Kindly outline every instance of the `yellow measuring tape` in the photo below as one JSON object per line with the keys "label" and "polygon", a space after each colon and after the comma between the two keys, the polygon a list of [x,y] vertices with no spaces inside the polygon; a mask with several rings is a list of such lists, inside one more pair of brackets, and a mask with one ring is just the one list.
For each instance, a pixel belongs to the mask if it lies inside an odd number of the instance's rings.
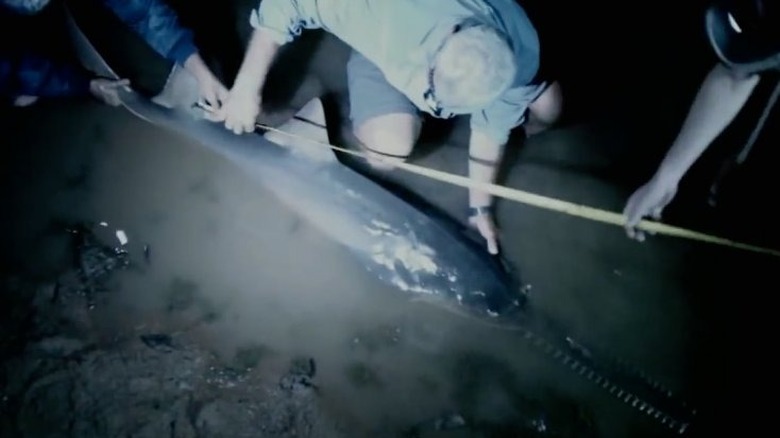
{"label": "yellow measuring tape", "polygon": [[[404,162],[391,161],[382,157],[370,158],[382,161],[409,172],[465,188],[474,189],[489,193],[494,196],[569,215],[623,227],[626,222],[623,215],[613,212],[565,201],[495,184],[476,181],[467,177]],[[654,221],[642,220],[636,228],[649,232],[704,242],[780,257],[780,250],[751,245],[679,227],[672,226]],[[259,123],[255,125],[261,129],[274,132],[365,159],[369,158],[366,154],[285,131]]]}
{"label": "yellow measuring tape", "polygon": [[[469,189],[475,189],[489,193],[494,196],[561,213],[613,225],[624,226],[626,222],[623,215],[613,212],[565,201],[495,184],[476,181],[467,177],[404,162],[391,161],[381,157],[370,157],[379,161],[383,161],[396,167],[423,176]],[[653,233],[689,239],[780,257],[780,250],[751,245],[712,235],[669,225],[653,221],[643,220],[637,225],[638,229]],[[322,146],[357,157],[368,159],[366,154],[312,139],[258,123],[257,127],[265,130],[274,132]]]}

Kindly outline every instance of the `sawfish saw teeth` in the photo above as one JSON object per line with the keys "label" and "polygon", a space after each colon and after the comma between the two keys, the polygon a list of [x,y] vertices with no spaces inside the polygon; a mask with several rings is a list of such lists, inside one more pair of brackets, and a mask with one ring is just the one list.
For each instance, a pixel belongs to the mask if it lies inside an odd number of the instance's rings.
{"label": "sawfish saw teeth", "polygon": [[[681,435],[687,428],[688,424],[677,420],[630,391],[626,391],[606,377],[601,374],[590,366],[575,358],[558,348],[548,343],[540,343],[546,346],[552,347],[552,356],[556,359],[564,358],[560,362],[581,376],[585,376],[587,380],[608,391],[612,395],[623,403],[640,412],[656,420],[669,429],[675,430]],[[674,395],[669,391],[659,393],[663,396],[670,397]],[[547,354],[551,351],[547,348],[543,348]],[[539,346],[540,342],[533,342],[534,345]],[[682,405],[687,409],[687,404]],[[534,337],[536,341],[540,338]]]}

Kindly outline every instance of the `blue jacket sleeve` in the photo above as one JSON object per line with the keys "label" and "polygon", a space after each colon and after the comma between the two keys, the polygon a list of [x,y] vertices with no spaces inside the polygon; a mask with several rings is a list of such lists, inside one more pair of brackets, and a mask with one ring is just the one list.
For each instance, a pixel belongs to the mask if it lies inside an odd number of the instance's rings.
{"label": "blue jacket sleeve", "polygon": [[39,13],[49,4],[49,0],[2,0],[0,3],[0,7],[5,8],[15,13],[23,15],[34,15]]}
{"label": "blue jacket sleeve", "polygon": [[193,53],[197,52],[192,31],[182,26],[174,10],[167,5],[163,0],[103,0],[104,4],[121,20],[138,34],[159,54],[169,60],[182,65]]}
{"label": "blue jacket sleeve", "polygon": [[4,53],[0,58],[0,88],[3,96],[10,97],[25,95],[44,97],[65,97],[85,95],[89,93],[90,76],[83,70],[74,65],[59,63],[35,54],[24,54],[17,56],[8,56]]}

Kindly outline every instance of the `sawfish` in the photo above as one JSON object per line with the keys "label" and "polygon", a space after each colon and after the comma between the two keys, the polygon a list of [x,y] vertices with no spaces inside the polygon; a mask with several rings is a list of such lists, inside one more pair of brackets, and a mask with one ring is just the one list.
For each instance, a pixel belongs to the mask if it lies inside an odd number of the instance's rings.
{"label": "sawfish", "polygon": [[[174,65],[163,91],[148,99],[127,86],[119,90],[121,105],[132,114],[154,125],[187,138],[196,144],[233,163],[324,234],[347,249],[373,275],[415,299],[430,302],[489,325],[516,331],[532,345],[615,396],[673,430],[682,433],[686,431],[695,412],[661,385],[629,366],[610,359],[572,339],[561,326],[548,318],[531,304],[517,272],[503,256],[489,254],[483,241],[465,226],[410,191],[377,182],[341,163],[328,146],[325,112],[318,98],[296,111],[294,117],[272,130],[258,129],[255,133],[235,135],[219,124],[206,120],[202,105],[198,105],[197,86],[194,78],[184,69]],[[78,55],[85,67],[104,77],[119,77],[103,59],[72,17],[67,18]]]}

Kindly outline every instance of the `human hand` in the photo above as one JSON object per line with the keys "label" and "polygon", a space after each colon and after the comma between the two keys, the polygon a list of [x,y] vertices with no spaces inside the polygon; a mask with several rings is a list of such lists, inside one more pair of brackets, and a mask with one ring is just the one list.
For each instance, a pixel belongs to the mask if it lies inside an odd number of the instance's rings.
{"label": "human hand", "polygon": [[96,78],[91,80],[89,86],[90,92],[94,97],[111,106],[118,106],[121,102],[118,91],[122,87],[128,87],[130,83],[129,79],[122,79],[118,80],[102,78]]}
{"label": "human hand", "polygon": [[30,106],[34,104],[39,100],[39,96],[24,95],[20,95],[22,96],[18,96],[14,99],[13,106],[18,107],[26,107]]}
{"label": "human hand", "polygon": [[243,89],[234,87],[229,93],[226,99],[222,102],[222,106],[214,109],[214,111],[207,115],[208,119],[215,122],[224,122],[225,128],[232,131],[238,135],[255,131],[257,117],[260,112],[260,107],[261,103],[259,95],[253,91],[244,91]]}
{"label": "human hand", "polygon": [[656,176],[634,192],[629,199],[624,209],[624,215],[626,219],[625,229],[629,238],[637,240],[641,242],[645,240],[645,233],[636,228],[640,221],[645,217],[651,217],[656,220],[660,220],[663,210],[673,199],[677,192],[678,182],[676,179],[666,178]]}
{"label": "human hand", "polygon": [[469,222],[471,226],[477,229],[482,236],[487,242],[488,252],[493,255],[495,255],[499,253],[497,238],[498,231],[492,214],[489,209],[483,208],[478,208],[476,209],[472,209],[473,214],[469,218]]}
{"label": "human hand", "polygon": [[200,97],[201,102],[205,102],[210,108],[219,109],[229,96],[229,92],[225,86],[214,75],[209,73],[196,78],[198,83],[199,99]]}

